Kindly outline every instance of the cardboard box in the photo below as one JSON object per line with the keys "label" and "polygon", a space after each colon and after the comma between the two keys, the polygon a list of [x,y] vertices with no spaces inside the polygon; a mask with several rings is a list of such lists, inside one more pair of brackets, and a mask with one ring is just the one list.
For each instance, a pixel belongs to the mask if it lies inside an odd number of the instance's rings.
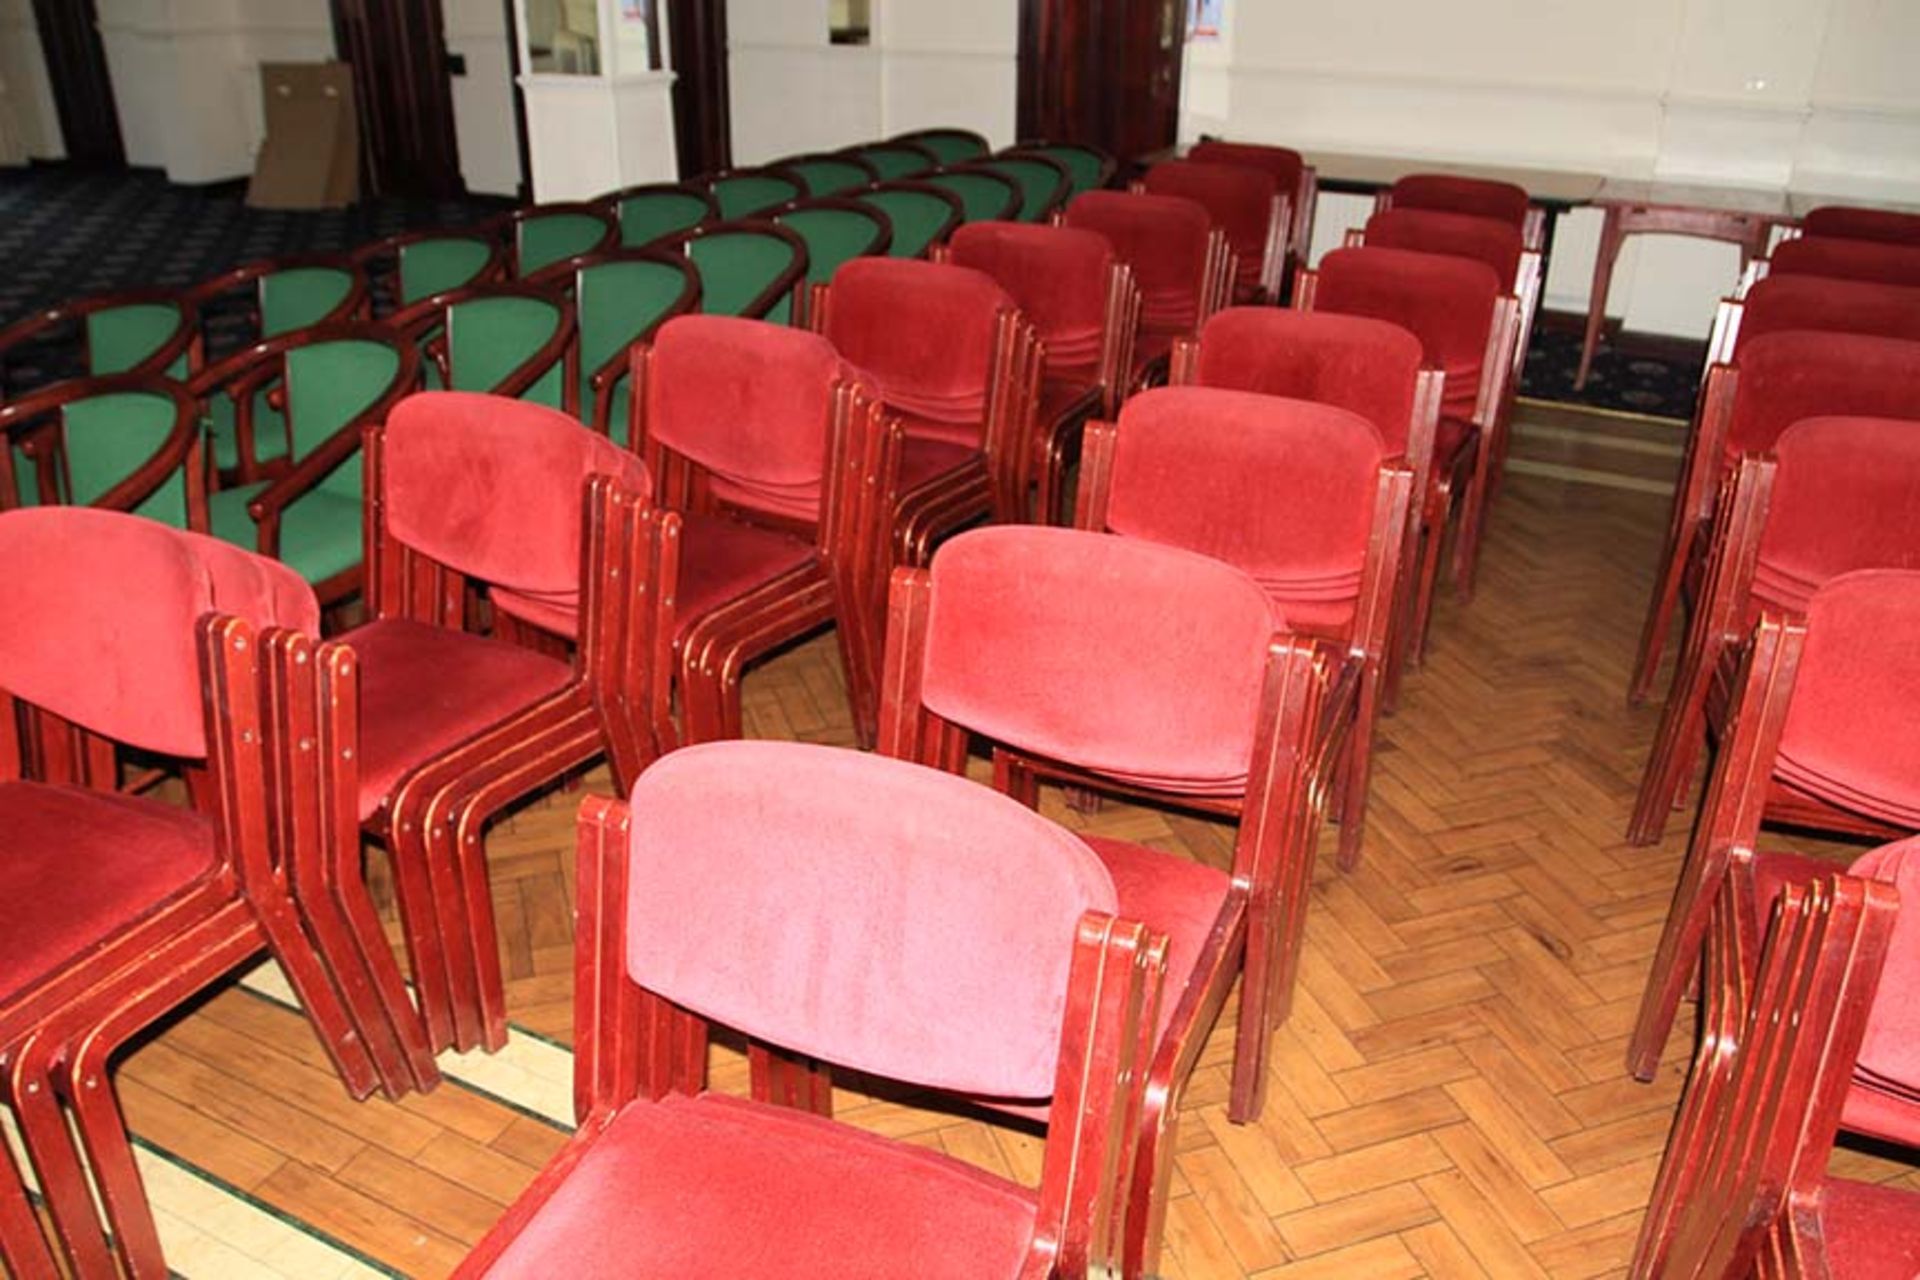
{"label": "cardboard box", "polygon": [[351,66],[342,62],[306,64],[266,63],[261,66],[266,132],[246,198],[251,207],[274,209],[340,208],[353,204],[359,195],[359,137]]}

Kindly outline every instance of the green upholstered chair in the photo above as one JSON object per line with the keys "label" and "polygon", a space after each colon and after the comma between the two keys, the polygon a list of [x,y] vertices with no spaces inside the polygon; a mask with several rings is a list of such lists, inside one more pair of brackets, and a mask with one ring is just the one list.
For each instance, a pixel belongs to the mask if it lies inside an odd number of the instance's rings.
{"label": "green upholstered chair", "polygon": [[485,284],[449,291],[396,314],[389,322],[415,342],[423,355],[423,378],[428,388],[470,391],[524,399],[558,409],[566,407],[569,386],[575,384],[576,334],[573,310],[564,290],[525,282]]}
{"label": "green upholstered chair", "polygon": [[927,173],[939,167],[939,158],[929,149],[917,143],[901,141],[871,143],[844,148],[844,152],[862,161],[872,168],[881,182],[890,182]]}
{"label": "green upholstered chair", "polygon": [[933,246],[944,242],[954,229],[965,221],[965,211],[961,199],[952,192],[923,181],[893,181],[879,184],[853,198],[886,214],[894,228],[888,256],[915,258],[926,257]]}
{"label": "green upholstered chair", "polygon": [[815,198],[852,192],[878,181],[880,176],[872,166],[855,155],[843,152],[806,154],[787,158],[778,162],[778,168],[799,178],[805,186],[807,196]]}
{"label": "green upholstered chair", "polygon": [[442,229],[407,232],[385,238],[358,249],[352,257],[367,276],[378,315],[392,314],[439,294],[503,277],[506,269],[505,248],[488,229],[477,227],[469,229]]}
{"label": "green upholstered chair", "polygon": [[551,267],[530,283],[563,291],[572,301],[577,333],[563,408],[603,433],[626,422],[629,407],[627,350],[635,343],[648,339],[665,319],[694,310],[702,299],[703,284],[699,273],[674,241],[652,250],[623,249],[577,258]]}
{"label": "green upholstered chair", "polygon": [[619,245],[624,248],[637,248],[721,218],[711,195],[700,186],[683,183],[653,183],[624,188],[601,197],[594,203],[617,221],[619,228]]}
{"label": "green upholstered chair", "polygon": [[282,390],[285,464],[270,478],[218,490],[207,497],[209,531],[219,538],[283,561],[312,583],[323,604],[358,590],[362,564],[362,482],[359,452],[363,427],[382,421],[393,403],[418,387],[420,362],[413,343],[390,326],[362,323],[324,326],[269,340],[203,371],[190,386],[199,398],[225,394],[236,384],[272,381]]}
{"label": "green upholstered chair", "polygon": [[775,166],[753,168],[738,168],[715,175],[706,182],[722,220],[736,220],[758,215],[808,194],[808,188],[800,177]]}
{"label": "green upholstered chair", "polygon": [[500,222],[509,245],[512,276],[525,279],[562,260],[613,248],[621,236],[613,218],[599,205],[574,202],[557,202],[523,207],[506,214]]}
{"label": "green upholstered chair", "polygon": [[[371,295],[364,272],[350,257],[311,255],[255,261],[198,284],[185,296],[199,314],[204,334],[208,315],[243,305],[249,313],[246,346],[290,335],[318,326],[336,324],[367,315]],[[259,430],[252,433],[253,448],[243,444],[238,404],[228,396],[205,400],[213,464],[220,474],[247,483],[259,478],[263,465],[283,460],[284,430]],[[279,416],[271,383],[252,388],[255,399],[248,411],[252,422],[263,427]],[[217,362],[233,353],[208,346],[207,357]]]}
{"label": "green upholstered chair", "polygon": [[739,220],[698,229],[682,237],[675,245],[694,265],[699,274],[701,290],[699,310],[706,314],[727,315],[789,323],[794,319],[793,301],[809,268],[806,242],[796,233],[767,220]]}
{"label": "green upholstered chair", "polygon": [[1022,192],[1022,203],[1019,220],[1029,222],[1044,222],[1065,204],[1073,193],[1072,177],[1063,163],[1036,153],[997,155],[979,162],[979,167],[996,172],[1016,183]]}
{"label": "green upholstered chair", "polygon": [[1000,153],[1002,157],[1011,158],[1034,154],[1046,157],[1062,165],[1068,172],[1074,195],[1109,186],[1118,167],[1114,157],[1099,148],[1081,144],[1029,141]]}
{"label": "green upholstered chair", "polygon": [[205,526],[199,409],[184,384],[155,374],[123,373],[105,377],[64,380],[0,405],[0,508],[51,504],[84,505],[136,513],[178,528]]}
{"label": "green upholstered chair", "polygon": [[951,192],[959,198],[963,207],[965,222],[1017,219],[1024,202],[1024,194],[1016,182],[1005,175],[978,165],[964,165],[927,176],[923,181]]}
{"label": "green upholstered chair", "polygon": [[102,294],[34,312],[0,330],[0,400],[59,380],[133,372],[184,376],[198,352],[197,316],[191,302],[177,292],[153,289]]}
{"label": "green upholstered chair", "polygon": [[967,162],[987,156],[991,151],[991,145],[984,136],[969,130],[942,127],[918,130],[896,136],[891,142],[917,145],[932,153],[941,165],[950,165]]}
{"label": "green upholstered chair", "polygon": [[797,203],[775,214],[773,221],[800,236],[807,246],[807,288],[801,296],[801,315],[795,318],[797,324],[808,326],[814,310],[813,293],[829,284],[838,266],[859,256],[886,254],[892,238],[892,222],[880,208],[857,200],[835,197],[824,197]]}

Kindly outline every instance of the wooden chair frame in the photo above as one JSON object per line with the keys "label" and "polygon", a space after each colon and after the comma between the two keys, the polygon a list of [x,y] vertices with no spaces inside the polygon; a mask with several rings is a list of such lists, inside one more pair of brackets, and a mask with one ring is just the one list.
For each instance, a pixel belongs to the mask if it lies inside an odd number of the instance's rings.
{"label": "wooden chair frame", "polygon": [[840,149],[839,153],[856,157],[878,171],[878,167],[865,159],[865,152],[886,149],[910,152],[922,159],[924,167],[915,173],[892,179],[881,179],[883,184],[912,179],[940,167],[940,160],[936,154],[919,142],[905,137],[854,144]]}
{"label": "wooden chair frame", "polygon": [[978,146],[981,158],[991,154],[991,144],[985,136],[975,131],[951,126],[942,126],[919,129],[897,134],[886,140],[888,144],[906,144],[926,150],[927,146],[924,140],[931,137],[948,137],[960,139],[968,144]]}
{"label": "wooden chair frame", "polygon": [[[425,303],[428,299],[419,299],[411,304],[400,302],[399,260],[403,250],[411,245],[438,240],[454,239],[475,241],[488,248],[487,260],[471,279],[453,289],[436,291],[442,294],[505,280],[508,276],[507,249],[493,229],[484,222],[472,225],[408,231],[385,237],[352,251],[350,257],[368,280],[371,311],[377,315],[383,312],[390,322],[396,322],[400,312]],[[392,280],[389,293],[383,298],[380,285],[390,275]]]}
{"label": "wooden chair frame", "polygon": [[103,509],[131,511],[152,496],[177,472],[184,480],[187,526],[205,532],[205,469],[198,404],[182,384],[159,375],[123,374],[57,383],[10,402],[0,402],[0,511],[18,506],[17,474],[11,454],[14,447],[34,461],[39,502],[44,505],[61,504],[70,500],[69,443],[64,411],[73,404],[108,395],[136,393],[163,397],[174,404],[174,425],[165,441],[149,458],[87,505]]}
{"label": "wooden chair frame", "polygon": [[695,226],[722,221],[709,191],[694,182],[654,182],[627,186],[601,195],[590,202],[614,223],[616,230],[615,246],[626,249],[647,248],[681,234],[684,229],[669,232],[639,244],[626,244],[622,224],[622,207],[628,199],[654,194],[673,194],[697,200],[706,206],[706,214]]}
{"label": "wooden chair frame", "polygon": [[[752,220],[764,220],[772,209],[807,196],[810,192],[804,179],[788,170],[779,162],[762,165],[734,167],[700,177],[694,183],[707,192],[720,221],[738,222]],[[795,189],[793,195],[758,209],[746,211],[730,217],[721,209],[715,185],[729,180],[743,178],[768,178],[789,184]]]}
{"label": "wooden chair frame", "polygon": [[515,399],[523,395],[558,365],[563,371],[563,407],[569,389],[577,400],[578,372],[577,328],[573,307],[563,291],[527,281],[492,281],[438,293],[394,313],[387,322],[418,344],[423,363],[433,365],[444,387],[451,387],[451,343],[447,323],[451,310],[460,304],[492,298],[522,298],[555,305],[561,318],[553,335],[491,387],[486,388],[486,393]]}
{"label": "wooden chair frame", "polygon": [[[1125,1185],[1140,1107],[1139,1070],[1147,1052],[1165,966],[1165,939],[1139,926],[1088,912],[1075,940],[1064,1022],[1066,1028],[1039,1187],[1035,1239],[1018,1275],[1021,1280],[1089,1276],[1114,1265],[1131,1229]],[[624,803],[590,797],[582,805],[578,826],[576,932],[574,1095],[579,1131],[463,1263],[456,1277],[483,1277],[552,1196],[623,1110],[706,1088],[708,1021],[633,982],[626,971],[630,812]],[[755,1070],[750,1083],[755,1101],[812,1110],[813,1095],[789,1092],[794,1077],[783,1071]],[[780,1061],[780,1051],[769,1048],[760,1061]]]}
{"label": "wooden chair frame", "polygon": [[865,186],[881,181],[878,171],[868,162],[849,152],[816,152],[797,153],[777,160],[774,165],[781,169],[799,173],[797,166],[812,163],[850,165],[865,174],[865,183],[832,192],[816,193],[809,188],[806,195],[793,203],[799,204],[826,198],[844,196]]}
{"label": "wooden chair frame", "polygon": [[86,319],[94,313],[141,305],[178,307],[181,322],[163,343],[134,366],[116,372],[129,375],[166,376],[176,360],[187,359],[189,374],[203,353],[198,313],[193,302],[176,290],[154,288],[129,290],[90,296],[31,313],[0,329],[0,402],[6,399],[5,369],[9,353],[24,345],[45,343],[59,330],[76,325],[88,376],[107,376],[93,373],[92,352],[88,341]]}
{"label": "wooden chair frame", "polygon": [[[260,325],[259,294],[265,278],[286,271],[305,269],[330,269],[348,273],[352,278],[346,295],[314,325],[327,326],[370,317],[372,302],[368,279],[361,265],[349,254],[320,253],[287,255],[247,262],[194,285],[179,295],[202,321],[223,297],[250,287],[254,295],[253,317],[256,335]],[[203,330],[189,350],[190,368],[196,371],[206,358]],[[260,340],[271,340],[266,334]]]}
{"label": "wooden chair frame", "polygon": [[[771,220],[784,227],[782,219],[791,214],[812,211],[840,211],[868,219],[874,223],[878,234],[858,256],[886,256],[891,248],[893,233],[892,219],[884,210],[849,195],[813,196],[792,202],[770,213]],[[797,293],[792,327],[818,331],[813,317],[830,282],[809,280],[805,288]],[[812,261],[811,249],[809,255],[809,274],[820,265]],[[823,158],[838,160],[838,155]]]}
{"label": "wooden chair frame", "polygon": [[[953,233],[965,220],[964,208],[958,197],[951,192],[921,179],[896,179],[877,183],[848,197],[857,201],[864,195],[891,192],[904,192],[930,197],[944,204],[949,210],[948,219],[929,241],[919,257],[932,257],[937,247],[945,245]],[[877,212],[886,212],[874,205]]]}
{"label": "wooden chair frame", "polygon": [[802,299],[808,264],[808,252],[805,242],[796,233],[762,217],[717,223],[697,228],[657,243],[663,250],[681,255],[698,271],[697,264],[692,264],[691,246],[695,241],[719,235],[755,234],[768,236],[783,242],[793,255],[789,265],[754,297],[738,314],[745,318],[764,319],[784,299],[789,300],[790,316],[798,316],[804,306]]}
{"label": "wooden chair frame", "polygon": [[[649,342],[661,324],[671,318],[699,308],[703,291],[700,276],[690,257],[677,249],[687,232],[653,241],[655,247],[640,249],[614,249],[573,257],[550,265],[534,276],[531,282],[546,288],[560,288],[570,299],[574,313],[574,345],[568,356],[570,371],[563,388],[563,408],[603,435],[611,436],[613,400],[619,383],[629,374],[629,355],[638,344]],[[646,262],[669,266],[681,274],[683,282],[680,294],[658,317],[589,372],[587,384],[594,395],[590,413],[584,412],[580,401],[580,341],[578,305],[582,274],[604,264]],[[696,228],[696,232],[736,224],[712,223]]]}
{"label": "wooden chair frame", "polygon": [[[1024,193],[1016,181],[980,162],[968,162],[946,166],[920,180],[927,185],[938,186],[940,177],[959,176],[983,178],[1006,187],[1006,199],[996,211],[986,219],[963,219],[963,221],[1017,221],[1024,202]],[[946,247],[943,239],[941,247]],[[958,198],[959,192],[953,192]]]}
{"label": "wooden chair frame", "polygon": [[[1296,193],[1276,192],[1270,207],[1257,283],[1253,295],[1243,298],[1237,296],[1239,254],[1225,241],[1225,233],[1216,226],[1229,259],[1223,284],[1225,290],[1211,310],[1216,311],[1235,304],[1261,304],[1278,305],[1286,295],[1291,252],[1295,236],[1293,228],[1293,207]],[[1128,189],[1133,194],[1170,194],[1148,192],[1143,177],[1130,183]]]}
{"label": "wooden chair frame", "polygon": [[[1270,643],[1246,793],[1238,798],[1205,797],[1122,784],[1064,762],[993,746],[995,787],[1037,809],[1041,780],[1156,800],[1238,820],[1230,888],[1185,988],[1179,991],[1171,1023],[1153,1051],[1131,1184],[1128,1237],[1123,1273],[1131,1278],[1156,1271],[1181,1096],[1236,976],[1242,980],[1228,1116],[1237,1124],[1257,1118],[1264,1100],[1266,1042],[1288,1015],[1310,893],[1316,837],[1354,713],[1360,671],[1311,638],[1276,634]],[[903,567],[895,572],[891,595],[880,743],[882,754],[964,773],[969,727],[946,721],[924,706],[921,689],[932,592],[928,570]]]}
{"label": "wooden chair frame", "polygon": [[[404,774],[363,829],[386,845],[393,863],[416,991],[430,1049],[499,1049],[507,1040],[504,990],[484,857],[483,828],[503,807],[571,773],[604,752],[618,785],[629,785],[641,768],[672,745],[668,677],[678,576],[680,519],[599,475],[585,486],[581,620],[571,682]],[[466,629],[467,576],[400,542],[386,527],[382,433],[377,427],[366,431],[366,538],[371,619],[404,619],[457,631]],[[364,953],[385,944],[384,936],[364,932],[365,918],[344,901],[340,905]],[[335,717],[351,716],[354,701],[343,692],[330,702]],[[350,740],[351,722],[337,719],[328,731],[336,741]],[[322,666],[345,662],[324,646],[315,657]],[[347,797],[357,796],[357,786],[341,783]]]}
{"label": "wooden chair frame", "polygon": [[1084,143],[1057,142],[1043,139],[1028,139],[994,154],[1003,157],[1016,157],[1035,154],[1045,155],[1052,149],[1074,149],[1095,157],[1100,164],[1100,177],[1091,189],[1101,189],[1111,186],[1119,165],[1115,158],[1101,149]]}
{"label": "wooden chair frame", "polygon": [[567,255],[573,257],[602,253],[617,247],[620,242],[620,229],[617,220],[602,203],[606,197],[593,201],[564,201],[524,205],[478,225],[497,234],[506,246],[509,276],[518,280],[529,275],[522,265],[522,233],[526,222],[548,216],[570,215],[597,219],[604,227],[601,238],[581,254]]}

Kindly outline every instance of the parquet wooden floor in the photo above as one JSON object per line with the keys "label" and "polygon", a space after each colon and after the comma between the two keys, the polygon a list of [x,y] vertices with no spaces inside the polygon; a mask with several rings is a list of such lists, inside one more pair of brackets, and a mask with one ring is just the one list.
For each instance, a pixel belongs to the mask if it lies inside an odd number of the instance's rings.
{"label": "parquet wooden floor", "polygon": [[[1667,905],[1684,834],[1653,850],[1629,849],[1620,838],[1656,712],[1626,710],[1621,696],[1666,505],[1662,497],[1529,475],[1509,478],[1492,521],[1479,594],[1469,608],[1442,597],[1429,665],[1409,679],[1398,714],[1385,722],[1364,865],[1343,877],[1322,852],[1296,1011],[1276,1039],[1267,1112],[1256,1126],[1225,1121],[1230,1029],[1217,1031],[1185,1103],[1167,1235],[1165,1274],[1185,1278],[1601,1277],[1623,1272],[1691,1047],[1677,1034],[1656,1084],[1634,1083],[1621,1065],[1629,1023]],[[444,1274],[564,1138],[507,1084],[486,1093],[456,1082],[398,1105],[349,1102],[328,1074],[314,1038],[290,1011],[249,991],[230,986],[171,1024],[125,1060],[118,1081],[133,1128],[149,1149],[214,1192],[164,1209],[214,1240],[172,1260],[183,1275],[360,1273],[339,1258],[411,1275]],[[515,1023],[561,1042],[569,1035],[570,840],[577,791],[540,801],[496,828],[490,845]],[[849,726],[830,638],[812,641],[749,675],[745,697],[752,734],[847,743]],[[1037,1177],[1035,1137],[970,1117],[846,1091],[838,1102],[844,1118],[1027,1179]],[[1048,795],[1051,816],[1224,865],[1228,844],[1215,823],[1119,804],[1084,820]],[[295,1219],[347,1251],[313,1262],[291,1244],[228,1239],[248,1203]],[[1915,1168],[1853,1149],[1836,1157],[1850,1175],[1920,1185]],[[738,1084],[739,1061],[723,1053],[716,1082]]]}

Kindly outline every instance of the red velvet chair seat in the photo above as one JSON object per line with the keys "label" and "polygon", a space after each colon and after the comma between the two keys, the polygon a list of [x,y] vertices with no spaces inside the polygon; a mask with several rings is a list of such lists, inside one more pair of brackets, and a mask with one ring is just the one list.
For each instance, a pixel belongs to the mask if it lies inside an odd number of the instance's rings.
{"label": "red velvet chair seat", "polygon": [[1034,1229],[1037,1206],[1032,1192],[937,1152],[896,1143],[806,1113],[728,1096],[704,1094],[625,1106],[487,1275],[500,1277],[623,1276],[850,1280],[859,1277],[969,1280],[1018,1274]]}
{"label": "red velvet chair seat", "polygon": [[1227,872],[1138,844],[1083,833],[1080,838],[1096,853],[1111,875],[1116,895],[1116,913],[1169,936],[1167,990],[1160,1006],[1156,1032],[1164,1033],[1179,999],[1179,993],[1185,989],[1231,886]]}
{"label": "red velvet chair seat", "polygon": [[1828,1261],[1833,1275],[1848,1280],[1911,1280],[1920,1273],[1920,1193],[1836,1177],[1826,1180],[1820,1217],[1826,1239]]}
{"label": "red velvet chair seat", "polygon": [[689,623],[769,581],[808,563],[816,554],[812,541],[720,516],[690,514],[685,518],[680,571],[678,616],[682,635]]}
{"label": "red velvet chair seat", "polygon": [[362,626],[341,637],[359,655],[362,708],[360,819],[370,818],[409,770],[566,686],[573,677],[568,663],[513,644],[408,620],[385,619]]}
{"label": "red velvet chair seat", "polygon": [[130,795],[26,782],[0,782],[0,939],[4,939],[4,964],[0,964],[0,1003],[63,965],[210,871],[216,862],[213,823],[189,810]]}
{"label": "red velvet chair seat", "polygon": [[1059,379],[1049,378],[1042,383],[1036,420],[1043,424],[1053,423],[1072,413],[1097,411],[1100,403],[1101,386],[1089,375],[1085,378]]}
{"label": "red velvet chair seat", "polygon": [[1804,662],[1781,740],[1774,773],[1791,784],[1819,795],[1833,795],[1843,804],[1900,826],[1920,826],[1920,735],[1913,732],[1910,692],[1920,686],[1920,647],[1910,646],[1870,661]]}

